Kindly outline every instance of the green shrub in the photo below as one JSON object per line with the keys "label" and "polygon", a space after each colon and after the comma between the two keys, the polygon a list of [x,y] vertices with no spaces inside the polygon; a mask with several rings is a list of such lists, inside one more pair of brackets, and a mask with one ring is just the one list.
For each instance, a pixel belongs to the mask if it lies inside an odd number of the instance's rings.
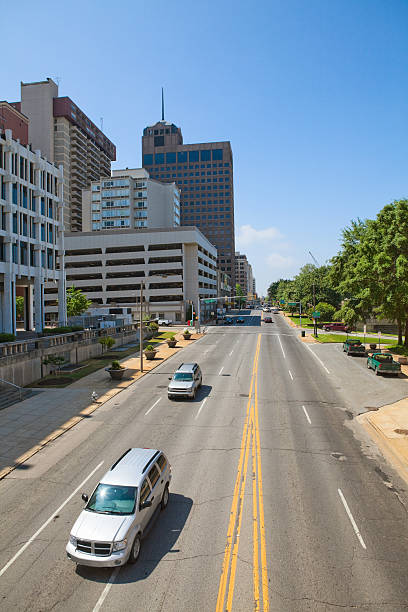
{"label": "green shrub", "polygon": [[60,326],[62,327],[50,328],[44,328],[42,333],[46,335],[55,335],[59,334],[70,333],[79,331],[83,331],[83,327],[79,326]]}
{"label": "green shrub", "polygon": [[176,340],[176,335],[177,334],[173,333],[168,336],[168,340],[172,341]]}
{"label": "green shrub", "polygon": [[104,349],[108,350],[112,348],[115,343],[115,339],[108,335],[109,336],[104,336],[98,339],[98,343],[102,345],[102,352]]}
{"label": "green shrub", "polygon": [[153,345],[147,345],[145,349],[145,351],[149,352],[151,351],[155,351],[155,349]]}
{"label": "green shrub", "polygon": [[0,343],[10,342],[14,342],[16,339],[15,335],[8,333],[0,333]]}
{"label": "green shrub", "polygon": [[111,369],[114,370],[119,370],[123,369],[123,365],[122,367],[118,360],[113,360],[111,364]]}
{"label": "green shrub", "polygon": [[151,332],[155,334],[159,330],[159,326],[156,322],[152,321],[148,326]]}

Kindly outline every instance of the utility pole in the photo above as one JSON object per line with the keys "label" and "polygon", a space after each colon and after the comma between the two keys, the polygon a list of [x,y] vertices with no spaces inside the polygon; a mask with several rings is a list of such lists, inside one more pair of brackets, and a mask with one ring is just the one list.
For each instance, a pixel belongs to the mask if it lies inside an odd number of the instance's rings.
{"label": "utility pole", "polygon": [[[313,310],[315,311],[316,306],[315,287],[315,277],[314,275],[313,283],[312,288],[313,286]],[[314,268],[319,267],[319,263],[313,255],[309,249],[309,253],[313,260],[316,267]],[[314,320],[314,335],[316,338],[318,334],[317,331],[317,321],[315,317]]]}
{"label": "utility pole", "polygon": [[140,330],[139,335],[140,361],[140,371],[143,372],[143,316],[142,312],[143,294],[143,280],[141,280],[140,287]]}

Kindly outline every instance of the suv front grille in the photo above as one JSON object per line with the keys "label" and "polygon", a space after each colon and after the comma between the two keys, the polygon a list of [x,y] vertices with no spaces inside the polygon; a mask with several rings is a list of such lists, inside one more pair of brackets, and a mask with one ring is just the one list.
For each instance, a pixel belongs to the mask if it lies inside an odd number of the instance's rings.
{"label": "suv front grille", "polygon": [[77,540],[77,550],[87,554],[92,554],[98,556],[109,556],[111,553],[111,544],[109,543],[98,542],[94,542],[83,540]]}

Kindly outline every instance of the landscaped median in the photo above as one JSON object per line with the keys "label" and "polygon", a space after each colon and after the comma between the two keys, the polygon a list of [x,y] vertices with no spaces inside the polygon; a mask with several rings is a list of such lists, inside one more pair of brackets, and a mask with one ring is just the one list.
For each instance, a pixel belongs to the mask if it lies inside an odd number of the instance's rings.
{"label": "landscaped median", "polygon": [[[108,373],[104,371],[103,364],[98,363],[98,370],[88,374],[89,378],[81,377],[70,384],[66,389],[62,388],[59,392],[59,403],[66,401],[67,406],[71,406],[72,393],[76,394],[81,392],[82,399],[72,411],[70,418],[49,433],[48,427],[43,433],[44,437],[37,442],[16,458],[12,456],[12,461],[0,470],[0,479],[5,477],[29,459],[48,444],[72,428],[95,411],[101,405],[105,403],[180,350],[204,335],[194,333],[187,340],[181,332],[176,334],[177,345],[172,349],[165,340],[174,334],[170,332],[165,332],[154,339],[149,339],[146,343],[155,345],[156,352],[153,360],[143,359],[143,372],[140,371],[140,356],[128,356],[121,360],[120,365],[126,369],[124,377],[121,381],[112,381]],[[44,405],[41,394],[25,401],[36,401],[37,396]],[[114,353],[114,359],[118,360],[123,354]],[[95,401],[91,401],[91,394],[96,391]],[[24,425],[26,429],[25,433],[28,437],[29,425]],[[55,391],[49,391],[45,389],[44,393],[51,393],[55,395]],[[7,410],[11,411],[13,407],[11,405]],[[108,366],[113,361],[109,358]],[[132,349],[133,355],[137,347]],[[18,406],[24,406],[24,401]],[[18,418],[15,425],[18,427]],[[33,435],[38,436],[35,431]]]}
{"label": "landscaped median", "polygon": [[408,483],[408,398],[405,398],[393,404],[381,407],[377,410],[367,412],[358,416],[357,419],[378,446],[384,455],[397,470],[401,477]]}

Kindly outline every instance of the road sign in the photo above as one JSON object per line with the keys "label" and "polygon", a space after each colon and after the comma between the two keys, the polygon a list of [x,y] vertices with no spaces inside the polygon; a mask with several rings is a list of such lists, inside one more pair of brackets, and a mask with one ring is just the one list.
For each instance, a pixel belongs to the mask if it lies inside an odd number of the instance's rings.
{"label": "road sign", "polygon": [[320,318],[321,314],[319,311],[316,311],[312,313],[312,317],[315,318]]}
{"label": "road sign", "polygon": [[288,305],[291,306],[296,306],[297,304],[297,302],[288,302]]}
{"label": "road sign", "polygon": [[280,300],[281,305],[282,304],[285,304],[285,300]]}
{"label": "road sign", "polygon": [[205,298],[204,303],[208,304],[217,302],[217,299],[206,299]]}

